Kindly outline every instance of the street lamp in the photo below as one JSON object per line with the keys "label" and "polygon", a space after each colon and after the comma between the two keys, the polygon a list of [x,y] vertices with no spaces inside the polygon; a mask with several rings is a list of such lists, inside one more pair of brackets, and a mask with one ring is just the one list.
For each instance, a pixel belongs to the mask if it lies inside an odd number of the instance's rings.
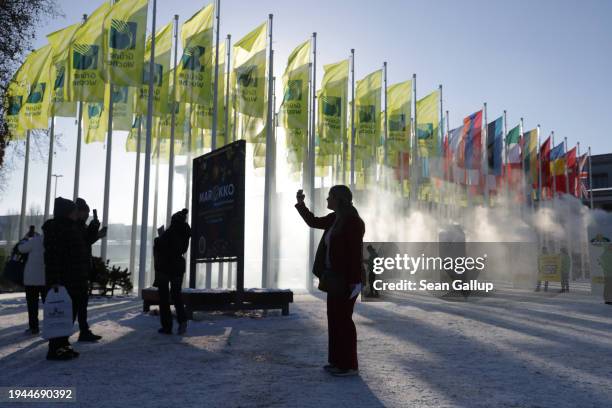
{"label": "street lamp", "polygon": [[57,192],[57,184],[58,178],[60,178],[64,176],[60,174],[52,174],[52,178],[53,176],[55,179],[54,196],[54,201],[57,196],[56,194]]}

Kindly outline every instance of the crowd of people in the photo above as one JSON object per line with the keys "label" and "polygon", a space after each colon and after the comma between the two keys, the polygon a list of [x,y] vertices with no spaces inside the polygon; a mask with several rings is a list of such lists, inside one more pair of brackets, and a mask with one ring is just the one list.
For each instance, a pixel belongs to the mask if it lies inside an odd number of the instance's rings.
{"label": "crowd of people", "polygon": [[[90,330],[87,317],[89,297],[89,282],[95,279],[95,271],[92,254],[92,246],[100,239],[106,236],[107,228],[100,225],[95,208],[93,212],[93,219],[87,224],[90,214],[90,208],[84,199],[80,198],[74,201],[59,197],[54,201],[53,218],[46,221],[42,227],[42,234],[36,232],[35,226],[31,226],[27,234],[16,246],[16,251],[26,256],[23,274],[29,324],[25,334],[34,335],[40,334],[39,319],[39,298],[44,303],[49,291],[64,287],[70,297],[72,308],[72,321],[78,321],[79,332],[78,342],[96,342],[103,338]],[[172,316],[170,312],[170,293],[175,304],[179,325],[178,333],[183,334],[186,330],[186,316],[180,295],[185,266],[184,254],[187,250],[191,233],[187,220],[187,210],[184,209],[173,215],[171,225],[155,241],[155,253],[156,285],[159,289],[160,299],[160,318],[162,327],[158,332],[166,334],[172,333]],[[69,360],[80,356],[70,343],[68,336],[50,338],[47,355],[47,360]]]}

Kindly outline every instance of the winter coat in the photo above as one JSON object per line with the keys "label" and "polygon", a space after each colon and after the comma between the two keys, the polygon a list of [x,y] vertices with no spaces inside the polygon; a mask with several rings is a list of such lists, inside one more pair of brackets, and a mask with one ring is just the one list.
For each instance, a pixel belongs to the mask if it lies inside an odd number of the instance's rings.
{"label": "winter coat", "polygon": [[[363,238],[365,231],[365,226],[354,207],[340,225],[335,225],[330,238],[330,247],[329,254],[332,270],[343,275],[348,285],[362,283],[363,259]],[[336,220],[336,213],[331,213],[323,217],[316,217],[302,202],[294,206],[309,227],[325,230],[318,245],[312,270],[314,275],[320,278],[325,266],[327,247],[325,240],[326,235]]]}
{"label": "winter coat", "polygon": [[24,275],[23,280],[24,286],[44,286],[46,283],[45,276],[44,253],[43,236],[39,235],[35,235],[29,239],[21,242],[18,246],[18,252],[25,254],[29,254],[24,269]]}
{"label": "winter coat", "polygon": [[172,223],[168,229],[163,232],[161,236],[155,239],[154,248],[154,263],[157,277],[172,279],[176,277],[180,277],[184,274],[186,266],[184,256],[189,246],[189,241],[191,237],[191,230],[188,223],[176,221],[173,216]]}
{"label": "winter coat", "polygon": [[90,260],[86,243],[76,222],[66,218],[62,217],[49,220],[44,224],[42,228],[44,232],[44,259],[47,285],[60,284],[67,287],[78,288],[86,288],[88,284],[90,265]]}

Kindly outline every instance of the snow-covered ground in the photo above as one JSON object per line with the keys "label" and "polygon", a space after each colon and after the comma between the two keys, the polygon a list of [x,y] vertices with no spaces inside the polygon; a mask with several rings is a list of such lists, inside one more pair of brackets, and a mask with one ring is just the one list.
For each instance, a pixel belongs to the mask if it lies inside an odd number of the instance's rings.
{"label": "snow-covered ground", "polygon": [[[322,297],[297,293],[290,316],[282,317],[279,312],[217,313],[199,314],[184,337],[160,335],[158,317],[141,313],[141,302],[133,298],[95,299],[90,302],[90,320],[94,332],[105,336],[98,344],[74,344],[82,356],[70,362],[49,362],[45,360],[46,342],[39,338],[24,336],[27,316],[23,295],[0,295],[0,387],[41,386],[75,386],[78,403],[65,406],[112,407],[371,407],[612,407],[612,307],[584,292],[573,291],[568,294],[538,293],[506,289],[491,296],[467,302],[445,300],[422,294],[413,294],[393,303],[357,303],[355,316],[359,342],[360,377],[332,378],[320,368],[326,363],[327,343],[325,304]],[[62,406],[47,403],[34,406]]]}

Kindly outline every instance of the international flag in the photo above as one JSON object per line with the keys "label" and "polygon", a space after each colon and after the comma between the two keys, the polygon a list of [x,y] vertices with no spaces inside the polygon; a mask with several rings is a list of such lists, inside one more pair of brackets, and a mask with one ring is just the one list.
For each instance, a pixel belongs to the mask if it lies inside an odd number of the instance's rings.
{"label": "international flag", "polygon": [[523,158],[523,162],[525,174],[529,175],[531,184],[536,189],[538,182],[538,165],[537,158],[538,150],[537,129],[532,130],[524,133],[522,142]]}
{"label": "international flag", "polygon": [[549,156],[550,164],[549,166],[552,179],[552,187],[555,192],[565,192],[565,161],[564,144],[563,142],[552,148]]}
{"label": "international flag", "polygon": [[549,136],[540,147],[540,151],[539,153],[541,173],[542,188],[550,188],[552,179],[551,180],[550,164],[551,142],[551,137]]}
{"label": "international flag", "polygon": [[568,181],[569,189],[568,194],[576,195],[576,190],[578,179],[577,164],[578,166],[577,153],[577,149],[578,148],[574,147],[566,152],[566,164]]}

